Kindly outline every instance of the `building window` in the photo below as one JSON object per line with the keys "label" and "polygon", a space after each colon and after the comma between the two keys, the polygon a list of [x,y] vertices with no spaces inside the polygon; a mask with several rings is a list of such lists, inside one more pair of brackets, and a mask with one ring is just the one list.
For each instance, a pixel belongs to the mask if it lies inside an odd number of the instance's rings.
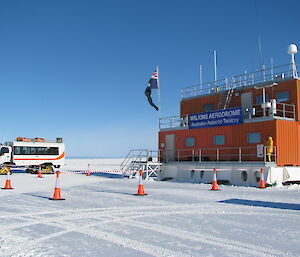
{"label": "building window", "polygon": [[289,101],[290,97],[289,96],[289,91],[285,91],[281,92],[277,92],[276,95],[276,101],[278,102],[282,102]]}
{"label": "building window", "polygon": [[[256,95],[256,104],[260,105],[261,104],[263,103],[263,96],[262,95],[258,95],[257,97]],[[269,96],[268,97],[267,93],[265,98],[266,100],[264,101],[269,102]]]}
{"label": "building window", "polygon": [[204,104],[203,108],[204,110],[204,112],[208,112],[213,110],[214,105],[212,104]]}
{"label": "building window", "polygon": [[224,145],[225,143],[225,136],[223,135],[217,135],[213,137],[213,144],[216,145]]}
{"label": "building window", "polygon": [[193,137],[186,137],[185,140],[185,146],[190,147],[195,146],[195,138]]}
{"label": "building window", "polygon": [[256,133],[248,133],[247,136],[247,142],[250,143],[260,143],[261,141],[261,134],[258,132],[254,132]]}

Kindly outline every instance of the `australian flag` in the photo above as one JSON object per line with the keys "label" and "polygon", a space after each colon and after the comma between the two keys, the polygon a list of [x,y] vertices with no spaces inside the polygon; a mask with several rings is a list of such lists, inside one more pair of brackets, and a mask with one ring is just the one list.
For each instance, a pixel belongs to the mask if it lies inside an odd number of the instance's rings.
{"label": "australian flag", "polygon": [[152,89],[158,89],[158,85],[157,82],[158,78],[158,74],[156,70],[152,75],[148,83],[148,87],[150,87]]}
{"label": "australian flag", "polygon": [[158,74],[156,70],[152,75],[148,83],[147,87],[145,91],[145,94],[148,100],[148,101],[150,104],[152,106],[158,111],[159,108],[153,103],[151,95],[151,90],[154,89],[158,89],[158,82],[157,84],[158,78]]}

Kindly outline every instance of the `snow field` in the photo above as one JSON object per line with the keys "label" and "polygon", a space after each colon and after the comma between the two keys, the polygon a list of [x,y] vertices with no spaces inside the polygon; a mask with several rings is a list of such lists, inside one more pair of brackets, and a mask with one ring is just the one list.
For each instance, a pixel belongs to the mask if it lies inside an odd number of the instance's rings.
{"label": "snow field", "polygon": [[[0,190],[0,209],[0,256],[109,256],[300,256],[299,236],[300,212],[300,186],[295,186],[263,189],[229,186],[218,186],[222,191],[210,191],[211,185],[183,183],[144,181],[146,196],[132,196],[137,191],[138,179],[114,179],[98,176],[86,176],[82,174],[62,174],[60,180],[62,196],[66,201],[49,201],[48,198],[53,196],[55,176],[45,174],[43,179],[39,179],[36,174],[12,174],[11,179],[14,190]],[[91,160],[71,159],[62,171],[86,169]],[[117,168],[118,160],[92,160],[94,165],[104,169]],[[0,186],[4,185],[6,176],[0,176]]]}

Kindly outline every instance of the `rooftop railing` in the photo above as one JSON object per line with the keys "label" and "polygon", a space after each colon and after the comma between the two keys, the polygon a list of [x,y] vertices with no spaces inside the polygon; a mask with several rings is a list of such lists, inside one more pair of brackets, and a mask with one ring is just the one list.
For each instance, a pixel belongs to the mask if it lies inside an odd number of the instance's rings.
{"label": "rooftop railing", "polygon": [[184,127],[188,128],[188,116],[184,117],[176,116],[171,116],[173,117],[168,117],[160,118],[159,123],[159,128],[162,129],[167,129],[184,128]]}
{"label": "rooftop railing", "polygon": [[300,67],[300,66],[292,64],[283,65],[269,68],[264,68],[258,71],[250,73],[244,72],[246,73],[234,76],[230,79],[227,78],[215,81],[188,87],[181,89],[181,99],[194,97],[216,93],[222,91],[226,91],[230,89],[251,86],[258,84],[269,82],[276,82],[287,79],[298,78],[297,67]]}
{"label": "rooftop railing", "polygon": [[261,105],[257,104],[253,105],[253,107],[254,111],[249,111],[244,113],[244,118],[255,119],[255,118],[268,117],[280,118],[294,120],[296,119],[296,112],[295,105],[293,104],[279,103],[277,101],[276,106],[274,109],[268,108],[263,109]]}
{"label": "rooftop railing", "polygon": [[[251,107],[253,108],[245,108],[243,111],[243,118],[248,120],[252,119],[256,119],[264,117],[270,117],[276,119],[296,120],[296,110],[294,104],[289,104],[277,102],[272,104],[276,105],[272,109],[272,105],[270,102],[270,108],[263,109],[261,104],[256,104]],[[184,117],[176,116],[160,118],[159,123],[159,130],[180,129],[189,128],[189,124],[188,115]]]}

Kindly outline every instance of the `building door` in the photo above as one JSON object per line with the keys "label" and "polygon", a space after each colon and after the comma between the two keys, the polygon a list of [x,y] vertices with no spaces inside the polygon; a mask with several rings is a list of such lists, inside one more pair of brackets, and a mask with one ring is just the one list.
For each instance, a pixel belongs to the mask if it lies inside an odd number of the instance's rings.
{"label": "building door", "polygon": [[167,163],[169,161],[175,161],[175,134],[169,134],[167,135],[166,136],[166,159]]}
{"label": "building door", "polygon": [[245,117],[250,117],[252,115],[253,101],[253,94],[252,92],[248,92],[246,93],[242,93],[241,96],[241,105],[243,109],[243,114],[244,112]]}

